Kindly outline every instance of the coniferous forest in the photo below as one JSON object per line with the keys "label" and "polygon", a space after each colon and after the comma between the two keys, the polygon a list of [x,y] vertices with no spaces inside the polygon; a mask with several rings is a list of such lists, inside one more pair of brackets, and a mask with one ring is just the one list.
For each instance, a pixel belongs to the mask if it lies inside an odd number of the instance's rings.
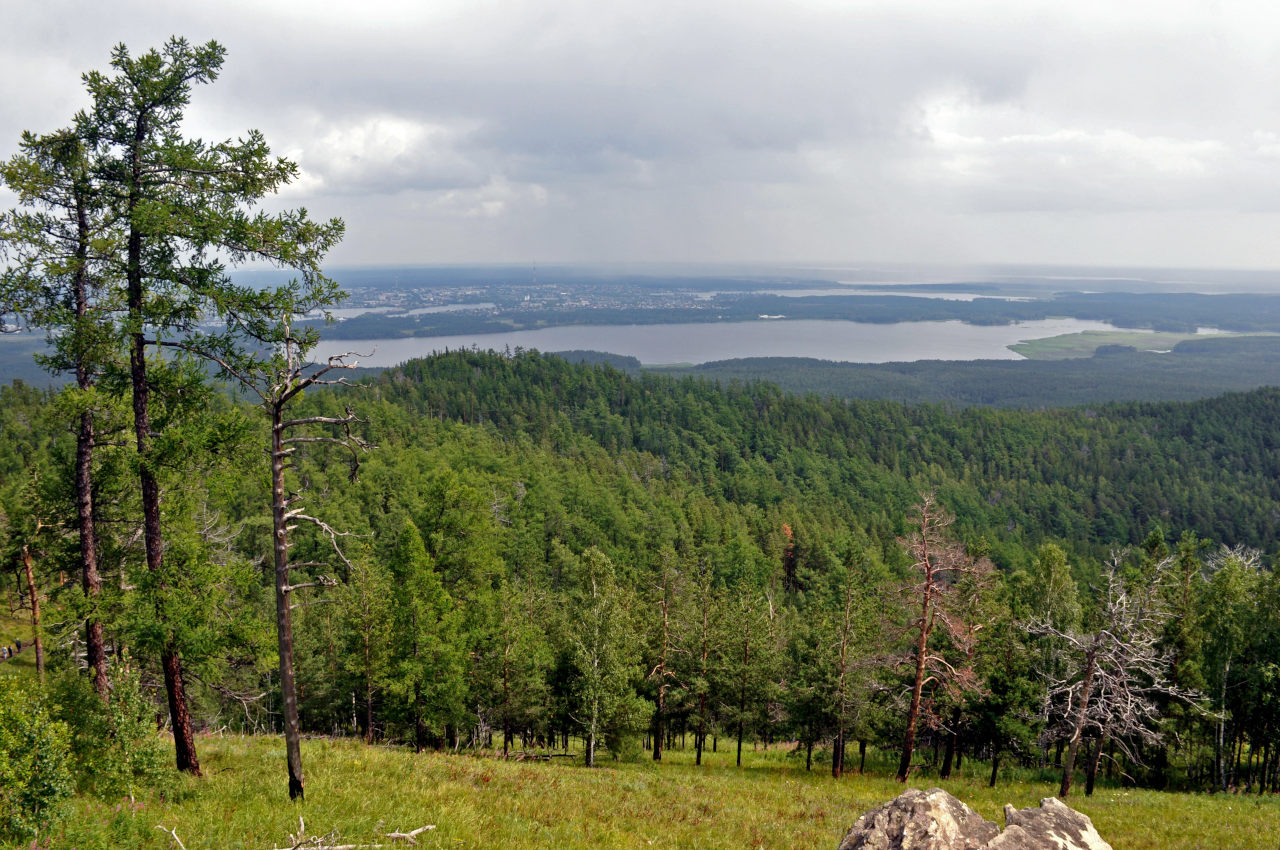
{"label": "coniferous forest", "polygon": [[[347,736],[411,749],[602,761],[662,758],[671,747],[702,756],[781,742],[812,771],[862,771],[868,751],[891,754],[900,780],[918,771],[945,778],[965,760],[989,763],[992,785],[1008,765],[1057,770],[1061,797],[1104,781],[1170,789],[1274,791],[1280,784],[1280,584],[1273,569],[1280,516],[1279,390],[1265,389],[1191,403],[1121,404],[1038,412],[792,396],[769,384],[639,375],[528,352],[458,352],[407,363],[373,378],[341,380],[356,357],[306,362],[319,330],[293,321],[342,297],[319,269],[343,224],[253,211],[253,204],[293,178],[293,164],[272,158],[259,135],[216,145],[182,137],[178,124],[193,87],[217,78],[222,49],[178,41],[136,57],[118,47],[109,73],[85,77],[93,105],[62,131],[27,137],[2,174],[24,203],[3,218],[9,317],[50,334],[44,366],[73,380],[55,392],[14,382],[0,390],[0,548],[8,612],[36,675],[0,692],[0,765],[8,835],[25,835],[47,821],[72,787],[109,794],[155,780],[166,764],[199,775],[201,731],[283,735],[287,755],[278,781],[295,799],[306,794],[302,736]],[[297,271],[296,282],[272,291],[235,286],[227,268],[258,259]]]}

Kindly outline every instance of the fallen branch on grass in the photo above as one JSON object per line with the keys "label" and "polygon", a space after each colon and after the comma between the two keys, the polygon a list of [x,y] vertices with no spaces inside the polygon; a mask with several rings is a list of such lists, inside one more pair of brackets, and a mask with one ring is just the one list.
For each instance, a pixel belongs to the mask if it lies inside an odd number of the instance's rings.
{"label": "fallen branch on grass", "polygon": [[[336,830],[322,836],[307,836],[304,819],[300,815],[298,833],[286,837],[292,843],[287,847],[276,847],[271,850],[364,850],[364,848],[380,848],[389,846],[384,844],[334,844],[338,837]],[[436,829],[436,825],[425,825],[407,832],[393,832],[386,835],[394,842],[403,842],[412,846],[417,846],[417,837],[424,832]],[[155,828],[169,833],[180,850],[188,850],[177,835],[176,830],[157,825]]]}
{"label": "fallen branch on grass", "polygon": [[395,841],[403,841],[410,845],[417,845],[417,836],[423,832],[436,829],[435,825],[425,825],[406,833],[398,832],[387,833],[387,837]]}

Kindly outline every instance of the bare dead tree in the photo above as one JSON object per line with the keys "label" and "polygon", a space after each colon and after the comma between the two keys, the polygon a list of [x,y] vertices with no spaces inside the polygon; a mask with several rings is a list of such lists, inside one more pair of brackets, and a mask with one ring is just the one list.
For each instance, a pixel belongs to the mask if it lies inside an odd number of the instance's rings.
{"label": "bare dead tree", "polygon": [[[291,576],[293,568],[322,566],[319,562],[289,563],[290,535],[301,521],[312,525],[328,540],[337,558],[351,568],[339,541],[348,535],[303,508],[303,494],[287,488],[286,474],[300,445],[338,446],[350,456],[350,477],[355,478],[361,454],[372,447],[352,429],[362,422],[348,406],[341,417],[320,415],[288,418],[289,407],[307,388],[348,384],[344,377],[334,377],[334,373],[355,368],[352,352],[332,356],[323,364],[312,363],[305,357],[318,339],[313,329],[294,332],[293,317],[308,311],[310,305],[293,303],[282,310],[278,322],[265,328],[249,322],[236,329],[276,348],[269,356],[245,352],[228,337],[210,337],[206,344],[186,342],[170,344],[206,358],[219,366],[224,375],[255,396],[270,422],[271,511],[278,653],[284,720],[290,799],[304,798],[304,779],[300,749],[300,727],[295,676],[292,610],[308,603],[294,603],[292,593],[305,589],[337,585],[336,580],[323,574],[309,581],[293,584]],[[316,427],[331,429],[326,433],[314,433]]]}
{"label": "bare dead tree", "polygon": [[1058,796],[1065,799],[1070,793],[1076,759],[1084,733],[1091,732],[1099,740],[1089,767],[1088,795],[1102,750],[1110,741],[1135,763],[1141,764],[1141,754],[1131,742],[1158,743],[1163,739],[1158,727],[1161,702],[1174,699],[1196,704],[1200,694],[1172,684],[1172,658],[1159,647],[1168,614],[1159,591],[1174,559],[1161,560],[1139,586],[1128,586],[1122,575],[1123,552],[1114,553],[1106,568],[1106,584],[1094,628],[1080,631],[1057,628],[1045,619],[1034,620],[1028,627],[1030,633],[1053,637],[1066,658],[1065,674],[1049,678],[1044,705],[1044,719],[1058,718],[1058,723],[1047,723],[1046,734],[1065,735],[1068,747]]}
{"label": "bare dead tree", "polygon": [[967,576],[979,577],[993,571],[989,559],[971,557],[960,543],[950,538],[948,530],[955,518],[938,504],[933,494],[923,494],[912,523],[915,530],[909,538],[901,541],[913,559],[913,567],[919,579],[905,590],[918,606],[919,614],[911,621],[910,628],[916,640],[910,660],[914,665],[914,674],[900,761],[896,777],[898,781],[905,782],[909,775],[921,709],[923,688],[932,682],[948,678],[956,687],[965,688],[973,678],[972,667],[954,665],[938,652],[930,651],[929,640],[937,625],[942,624],[951,635],[965,631],[947,600],[953,585],[961,578]]}

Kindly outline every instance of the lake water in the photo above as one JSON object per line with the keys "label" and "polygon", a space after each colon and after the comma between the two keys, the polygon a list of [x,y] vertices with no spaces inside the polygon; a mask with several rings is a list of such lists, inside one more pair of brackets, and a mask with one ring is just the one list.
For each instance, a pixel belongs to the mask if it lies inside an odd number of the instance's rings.
{"label": "lake water", "polygon": [[567,326],[517,332],[414,338],[357,340],[323,340],[313,354],[318,361],[334,354],[354,351],[366,356],[357,357],[361,366],[386,367],[439,351],[472,348],[500,350],[520,347],[542,351],[593,350],[637,357],[645,365],[704,362],[745,357],[809,357],[829,360],[872,363],[926,360],[1024,359],[1006,347],[1017,342],[1079,332],[1120,330],[1109,323],[1071,319],[1054,319],[995,326],[970,325],[957,321],[876,324],[845,321],[799,320],[611,326]]}

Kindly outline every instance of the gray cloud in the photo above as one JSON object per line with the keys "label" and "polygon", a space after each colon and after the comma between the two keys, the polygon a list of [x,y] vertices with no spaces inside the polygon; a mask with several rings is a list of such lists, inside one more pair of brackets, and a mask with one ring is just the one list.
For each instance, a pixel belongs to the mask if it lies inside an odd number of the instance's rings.
{"label": "gray cloud", "polygon": [[1243,238],[1274,226],[1280,176],[1280,58],[1269,37],[1280,17],[1265,3],[1135,2],[1026,3],[1022,0],[860,2],[646,2],[407,0],[362,5],[228,0],[177,10],[158,0],[48,1],[9,8],[0,48],[0,152],[14,148],[20,128],[52,129],[83,103],[78,72],[106,66],[113,42],[140,51],[174,33],[223,41],[230,55],[221,81],[197,94],[190,114],[193,132],[216,138],[258,126],[278,150],[299,161],[305,175],[280,201],[348,219],[348,242],[333,256],[340,261],[865,259],[1229,265],[1280,265],[1280,249]]}

